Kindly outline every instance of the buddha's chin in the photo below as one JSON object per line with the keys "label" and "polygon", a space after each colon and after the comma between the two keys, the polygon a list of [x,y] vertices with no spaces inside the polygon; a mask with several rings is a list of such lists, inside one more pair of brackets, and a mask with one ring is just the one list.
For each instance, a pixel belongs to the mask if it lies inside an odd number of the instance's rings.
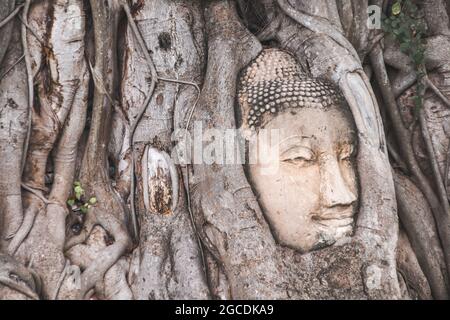
{"label": "buddha's chin", "polygon": [[354,219],[354,213],[351,207],[349,210],[342,211],[340,214],[333,215],[329,215],[313,216],[312,220],[314,227],[317,232],[317,238],[319,242],[325,241],[326,242],[335,242],[340,239],[344,237],[349,236],[353,233]]}
{"label": "buddha's chin", "polygon": [[297,238],[276,237],[279,244],[297,251],[302,254],[331,246],[341,239],[351,236],[353,233],[353,219],[347,223],[337,226],[311,225],[311,232]]}
{"label": "buddha's chin", "polygon": [[333,245],[334,243],[343,238],[351,236],[353,233],[353,218],[347,218],[345,219],[327,220],[327,223],[324,223],[317,226],[316,242],[313,246],[312,250],[313,250]]}
{"label": "buddha's chin", "polygon": [[299,229],[292,228],[286,229],[286,225],[292,227],[301,222],[291,221],[291,224],[271,225],[275,226],[273,234],[279,244],[286,247],[293,249],[301,253],[305,253],[330,246],[332,245],[341,239],[351,236],[353,234],[354,226],[354,219],[351,212],[335,218],[302,220],[303,228]]}
{"label": "buddha's chin", "polygon": [[341,221],[333,223],[330,219],[329,222],[330,223],[311,226],[315,230],[308,235],[303,241],[298,241],[296,245],[290,247],[295,247],[296,250],[302,253],[306,253],[312,251],[324,248],[331,246],[341,239],[351,236],[353,233],[353,218],[347,218],[346,221]]}

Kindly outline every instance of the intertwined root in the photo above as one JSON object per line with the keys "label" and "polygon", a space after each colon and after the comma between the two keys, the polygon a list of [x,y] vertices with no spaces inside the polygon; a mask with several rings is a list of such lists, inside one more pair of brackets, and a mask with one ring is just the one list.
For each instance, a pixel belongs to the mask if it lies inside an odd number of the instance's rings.
{"label": "intertwined root", "polygon": [[[0,71],[0,224],[1,230],[0,249],[9,255],[0,255],[0,298],[53,299],[126,299],[151,297],[148,278],[162,291],[152,297],[190,296],[208,297],[210,291],[227,292],[226,297],[285,297],[286,291],[277,284],[293,285],[292,296],[307,294],[317,284],[317,277],[303,274],[305,269],[321,269],[320,277],[351,279],[338,290],[353,282],[358,282],[358,295],[375,298],[398,297],[394,264],[398,220],[386,145],[395,162],[411,175],[418,188],[402,177],[395,178],[400,216],[435,297],[448,297],[445,261],[449,270],[448,189],[450,158],[447,140],[450,129],[441,124],[448,115],[450,79],[448,26],[443,1],[427,0],[423,2],[430,35],[427,39],[424,68],[436,71],[437,79],[424,75],[423,80],[428,90],[419,123],[411,122],[412,131],[397,110],[401,102],[395,100],[418,79],[412,66],[396,47],[380,47],[380,34],[369,44],[367,26],[357,27],[353,18],[336,16],[329,19],[308,14],[316,3],[303,1],[304,11],[284,0],[259,0],[251,3],[266,10],[267,24],[258,36],[265,41],[273,40],[294,55],[314,76],[327,78],[339,86],[352,110],[360,138],[359,166],[362,190],[355,242],[334,252],[326,249],[296,260],[291,252],[284,256],[271,235],[243,172],[238,168],[196,166],[194,171],[188,166],[183,177],[187,193],[179,192],[178,171],[168,153],[172,145],[170,135],[175,128],[188,128],[194,115],[210,127],[233,127],[236,75],[261,51],[261,42],[244,27],[232,1],[195,1],[192,7],[184,1],[130,1],[135,5],[131,11],[126,0],[89,1],[79,0],[28,0],[14,8],[14,1],[6,0],[0,4],[0,10],[6,6],[11,14],[0,23],[0,64],[5,65]],[[274,112],[286,102],[328,104],[332,88],[322,83],[298,77],[289,55],[266,57],[262,54],[245,78],[247,88],[244,99],[249,108],[246,116],[249,126],[258,125],[261,115]],[[89,197],[95,197],[98,201],[83,214],[66,204],[78,179]],[[126,50],[118,50],[119,17],[127,19]],[[202,260],[217,283],[206,286],[200,264],[182,265],[186,261],[198,261]],[[366,57],[370,65],[377,81],[370,81],[362,69],[360,58]],[[356,2],[342,9],[344,13],[366,12],[367,6]],[[393,128],[397,141],[386,141],[382,120]],[[385,104],[380,108],[371,86],[376,83]],[[131,249],[135,252],[132,274],[127,279]],[[412,142],[423,139],[425,143],[420,156]],[[277,83],[279,72],[292,79],[285,83]],[[407,197],[416,193],[423,210]],[[336,258],[337,270],[328,269],[330,257]],[[159,32],[159,27],[170,21],[170,32]],[[285,58],[286,68],[279,68],[279,58]],[[135,133],[146,137],[135,144]],[[172,282],[177,284],[176,290],[166,288]],[[383,120],[378,109],[388,111]],[[381,285],[371,286],[375,276]],[[208,54],[207,76],[203,70]],[[122,72],[117,71],[119,62],[124,64]],[[278,261],[287,269],[279,272]],[[208,249],[206,260],[202,253],[203,248]],[[353,257],[359,261],[354,264],[348,258]],[[199,84],[205,79],[201,94]],[[132,238],[139,247],[133,249]]]}
{"label": "intertwined root", "polygon": [[[89,76],[84,47],[85,27],[84,3],[80,0],[58,0],[53,2],[45,1],[33,3],[24,23],[30,31],[26,37],[27,47],[30,53],[27,59],[32,61],[32,74],[37,80],[37,102],[32,110],[30,138],[22,184],[24,207],[24,217],[19,226],[9,238],[8,252],[16,255],[23,263],[33,259],[34,266],[43,279],[43,298],[57,298],[61,290],[67,270],[73,269],[66,261],[65,255],[66,237],[66,218],[69,212],[66,202],[71,193],[75,176],[78,147],[81,140],[87,115]],[[99,259],[82,268],[80,285],[74,296],[84,298],[87,292],[103,279],[104,274],[124,253],[130,245],[126,229],[123,222],[114,217],[114,212],[110,213],[112,207],[118,216],[122,216],[123,206],[113,197],[104,196],[102,206],[108,210],[89,215],[96,218],[87,223],[103,225],[114,242],[105,246],[105,251],[99,254]],[[92,145],[105,144],[108,137],[102,134],[100,142],[98,136],[91,137]],[[97,192],[111,193],[113,189],[106,187]],[[85,179],[84,183],[89,186],[97,183]],[[94,195],[98,186],[90,189]],[[107,121],[108,116],[99,114]],[[42,19],[48,15],[51,20]],[[51,170],[51,179],[47,179]],[[100,211],[99,205],[95,210]]]}
{"label": "intertwined root", "polygon": [[2,254],[0,254],[0,299],[6,299],[27,298],[37,300],[39,297],[41,290],[41,280],[38,274],[31,269],[25,267],[10,256]]}

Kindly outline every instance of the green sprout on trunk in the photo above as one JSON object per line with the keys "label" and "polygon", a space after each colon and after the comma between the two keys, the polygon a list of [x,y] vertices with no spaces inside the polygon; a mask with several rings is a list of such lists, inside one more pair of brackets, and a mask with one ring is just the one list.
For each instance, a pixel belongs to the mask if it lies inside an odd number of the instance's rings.
{"label": "green sprout on trunk", "polygon": [[85,191],[82,187],[80,182],[79,181],[75,181],[73,185],[73,189],[72,196],[67,200],[67,204],[72,210],[73,211],[80,211],[84,214],[87,213],[88,209],[97,204],[97,200],[95,196],[90,197],[86,197]]}

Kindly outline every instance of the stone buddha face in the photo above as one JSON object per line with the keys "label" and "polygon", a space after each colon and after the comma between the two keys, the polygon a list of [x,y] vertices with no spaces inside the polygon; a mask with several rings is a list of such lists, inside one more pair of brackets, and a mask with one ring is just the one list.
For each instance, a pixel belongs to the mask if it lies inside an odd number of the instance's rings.
{"label": "stone buddha face", "polygon": [[[251,128],[257,139],[257,148],[248,148],[248,159],[252,159],[246,165],[246,172],[274,236],[280,244],[305,252],[331,245],[337,241],[353,233],[354,217],[357,208],[358,188],[355,157],[357,149],[357,136],[352,116],[342,97],[334,86],[326,81],[312,78],[300,71],[294,58],[288,53],[275,49],[269,49],[264,51],[242,74],[239,90],[239,101],[243,128]],[[277,131],[277,139],[267,138],[273,131]]]}
{"label": "stone buddha face", "polygon": [[[326,110],[319,108],[304,108],[293,111],[287,110],[277,115],[265,125],[264,130],[279,129],[277,152],[260,154],[256,163],[247,165],[248,175],[274,235],[280,244],[305,252],[333,244],[338,240],[352,234],[358,191],[355,169],[356,136],[353,124],[348,114],[336,107]],[[261,139],[259,147],[270,149],[274,146],[265,146],[266,139]],[[277,170],[266,170],[271,166]]]}

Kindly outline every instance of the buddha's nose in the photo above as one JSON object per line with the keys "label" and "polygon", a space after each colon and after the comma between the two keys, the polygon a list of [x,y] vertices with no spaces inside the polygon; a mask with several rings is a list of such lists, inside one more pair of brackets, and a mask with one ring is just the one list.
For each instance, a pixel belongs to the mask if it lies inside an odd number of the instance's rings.
{"label": "buddha's nose", "polygon": [[322,205],[326,207],[345,206],[349,206],[356,202],[357,198],[355,194],[350,187],[348,183],[344,178],[342,174],[342,170],[336,157],[328,156],[323,161],[321,164],[320,177],[320,190]]}

